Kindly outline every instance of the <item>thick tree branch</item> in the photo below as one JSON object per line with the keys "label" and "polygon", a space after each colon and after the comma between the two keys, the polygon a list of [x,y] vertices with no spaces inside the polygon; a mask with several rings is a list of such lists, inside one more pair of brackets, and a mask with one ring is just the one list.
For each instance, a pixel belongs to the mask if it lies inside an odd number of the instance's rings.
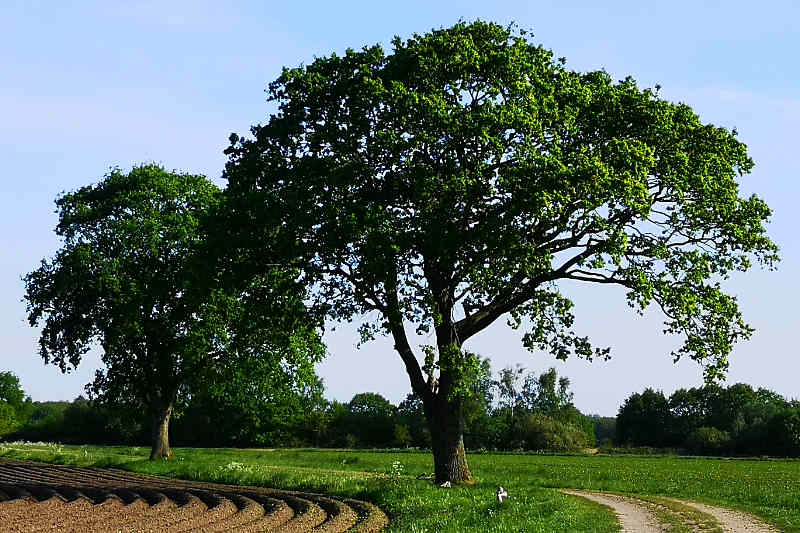
{"label": "thick tree branch", "polygon": [[395,343],[394,347],[400,356],[404,364],[414,392],[425,402],[430,401],[431,389],[427,385],[421,369],[408,340],[403,323],[403,316],[398,297],[398,285],[396,267],[385,280],[387,307],[384,315],[389,325],[389,328]]}
{"label": "thick tree branch", "polygon": [[524,288],[515,295],[504,299],[495,298],[492,302],[456,323],[455,325],[458,335],[462,342],[487,327],[502,315],[511,311],[534,296],[536,289],[544,283],[570,277],[568,271],[573,266],[583,261],[601,249],[606,245],[606,241],[600,241],[592,244],[591,239],[584,250],[565,262],[557,269],[543,273],[531,279],[525,284]]}

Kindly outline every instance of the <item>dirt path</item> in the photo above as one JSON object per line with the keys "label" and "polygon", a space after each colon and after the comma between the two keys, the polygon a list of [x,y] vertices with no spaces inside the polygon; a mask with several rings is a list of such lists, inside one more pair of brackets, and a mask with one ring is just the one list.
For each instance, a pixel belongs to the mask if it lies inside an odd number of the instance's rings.
{"label": "dirt path", "polygon": [[[563,489],[559,490],[563,493],[584,498],[609,507],[616,513],[620,522],[622,533],[658,533],[672,531],[672,526],[660,522],[653,512],[655,505],[637,498],[605,493]],[[700,526],[690,518],[678,512],[671,512],[672,517],[680,521],[685,528],[696,532],[708,531],[708,523],[713,524],[715,530],[727,533],[779,533],[778,529],[747,513],[690,501],[671,498],[665,498],[661,501],[670,501],[681,506],[690,508],[706,515],[705,526]]]}
{"label": "dirt path", "polygon": [[617,515],[620,522],[622,533],[661,533],[667,531],[659,522],[647,507],[643,505],[641,501],[616,495],[591,492],[568,490],[564,489],[559,492],[584,498],[612,508]]}
{"label": "dirt path", "polygon": [[753,516],[743,512],[729,509],[716,507],[690,501],[674,500],[712,516],[715,518],[725,533],[731,532],[760,533],[779,533],[779,530],[763,522],[759,519]]}

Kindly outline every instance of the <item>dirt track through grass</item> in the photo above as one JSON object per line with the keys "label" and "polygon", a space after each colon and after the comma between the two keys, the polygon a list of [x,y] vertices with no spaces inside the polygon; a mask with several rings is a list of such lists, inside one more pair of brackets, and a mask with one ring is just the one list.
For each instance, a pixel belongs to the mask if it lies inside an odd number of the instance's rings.
{"label": "dirt track through grass", "polygon": [[778,533],[778,530],[766,524],[760,520],[746,513],[730,509],[721,508],[699,503],[686,501],[682,503],[714,517],[720,525],[723,532],[728,533]]}
{"label": "dirt track through grass", "polygon": [[224,532],[247,533],[265,532],[298,533],[341,533],[350,532],[369,533],[381,531],[389,523],[386,515],[374,505],[356,500],[331,498],[317,494],[175,480],[134,474],[118,470],[70,467],[0,459],[0,520],[4,532],[15,533],[49,530],[79,533],[109,532]]}
{"label": "dirt track through grass", "polygon": [[[612,509],[618,517],[622,533],[708,532],[721,533],[778,533],[778,530],[749,514],[743,512],[690,501],[671,498],[656,498],[628,496],[616,494],[566,489],[559,489],[562,493],[584,498],[604,505]],[[702,517],[699,521],[698,515]]]}
{"label": "dirt track through grass", "polygon": [[613,509],[619,520],[622,533],[632,532],[641,533],[660,533],[666,531],[652,512],[645,506],[634,500],[616,495],[563,489],[560,492],[594,501]]}

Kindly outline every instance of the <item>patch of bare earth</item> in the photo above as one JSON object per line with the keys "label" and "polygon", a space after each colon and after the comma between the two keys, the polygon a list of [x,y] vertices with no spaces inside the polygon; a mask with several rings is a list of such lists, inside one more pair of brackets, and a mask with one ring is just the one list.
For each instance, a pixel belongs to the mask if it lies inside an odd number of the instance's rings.
{"label": "patch of bare earth", "polygon": [[252,487],[190,482],[133,474],[119,470],[80,468],[0,459],[0,521],[3,533],[20,533],[44,531],[83,533],[127,532],[264,533],[372,533],[382,531],[388,524],[387,516],[375,505],[355,500],[330,498],[323,495]]}
{"label": "patch of bare earth", "polygon": [[[690,501],[671,498],[648,498],[654,501],[647,501],[633,497],[607,493],[565,489],[559,489],[563,493],[580,497],[602,504],[612,509],[618,517],[622,533],[656,533],[672,531],[677,519],[681,531],[705,532],[712,531],[729,533],[780,533],[777,529],[769,525],[752,515],[743,512]],[[661,522],[658,517],[664,518],[665,514],[671,517],[671,523]],[[667,509],[664,505],[669,505],[673,509]]]}

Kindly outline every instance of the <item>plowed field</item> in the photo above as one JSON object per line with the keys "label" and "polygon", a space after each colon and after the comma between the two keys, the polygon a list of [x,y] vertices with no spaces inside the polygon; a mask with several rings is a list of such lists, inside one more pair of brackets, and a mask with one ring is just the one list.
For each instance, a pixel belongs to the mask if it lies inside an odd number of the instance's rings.
{"label": "plowed field", "polygon": [[57,531],[78,533],[211,532],[255,533],[260,532],[300,533],[305,532],[331,533],[350,532],[370,533],[381,531],[389,523],[386,515],[374,505],[356,500],[331,498],[323,495],[250,487],[191,482],[134,474],[119,470],[71,467],[0,459],[0,522],[3,532]]}

